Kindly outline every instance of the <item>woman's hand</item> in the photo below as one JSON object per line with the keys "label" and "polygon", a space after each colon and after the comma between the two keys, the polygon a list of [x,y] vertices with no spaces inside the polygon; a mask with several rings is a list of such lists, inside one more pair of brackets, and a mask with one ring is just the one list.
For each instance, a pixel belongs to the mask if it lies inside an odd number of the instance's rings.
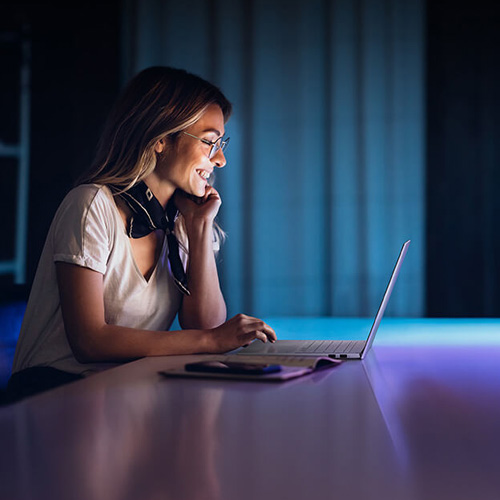
{"label": "woman's hand", "polygon": [[214,187],[207,185],[204,197],[196,197],[188,194],[178,189],[174,194],[174,202],[178,209],[185,219],[188,224],[194,220],[192,219],[199,219],[203,221],[213,222],[218,212],[222,202],[219,194]]}
{"label": "woman's hand", "polygon": [[263,342],[269,341],[274,343],[277,339],[276,334],[273,329],[262,320],[242,314],[238,314],[220,326],[212,329],[208,331],[211,338],[209,352],[218,353],[226,352],[247,345],[257,338]]}

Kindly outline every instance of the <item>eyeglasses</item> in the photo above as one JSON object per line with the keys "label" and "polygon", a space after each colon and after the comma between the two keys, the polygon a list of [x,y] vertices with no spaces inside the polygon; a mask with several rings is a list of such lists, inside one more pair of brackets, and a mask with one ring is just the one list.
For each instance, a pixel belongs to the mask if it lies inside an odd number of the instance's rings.
{"label": "eyeglasses", "polygon": [[223,140],[223,136],[214,141],[210,141],[206,139],[198,137],[187,132],[183,131],[183,133],[189,136],[199,140],[204,143],[211,146],[208,156],[209,159],[213,158],[219,150],[225,151],[229,142],[230,138],[228,137]]}

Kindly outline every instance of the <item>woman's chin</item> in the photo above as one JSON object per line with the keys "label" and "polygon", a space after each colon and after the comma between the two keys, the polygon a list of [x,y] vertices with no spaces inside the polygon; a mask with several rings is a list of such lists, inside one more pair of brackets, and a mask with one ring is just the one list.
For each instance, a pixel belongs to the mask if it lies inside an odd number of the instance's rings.
{"label": "woman's chin", "polygon": [[201,197],[205,196],[206,189],[206,185],[201,187],[202,186],[195,188],[197,189],[193,189],[193,191],[191,194],[197,197]]}

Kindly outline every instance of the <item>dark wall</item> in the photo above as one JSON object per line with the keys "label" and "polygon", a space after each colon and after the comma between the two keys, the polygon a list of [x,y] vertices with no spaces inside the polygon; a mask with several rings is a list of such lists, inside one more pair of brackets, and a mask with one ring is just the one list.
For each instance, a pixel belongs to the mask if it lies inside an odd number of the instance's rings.
{"label": "dark wall", "polygon": [[[120,61],[120,0],[105,3],[71,2],[55,5],[18,2],[7,7],[8,11],[0,22],[3,28],[17,29],[24,23],[30,27],[32,43],[32,75],[31,152],[29,210],[29,233],[27,275],[28,288],[33,278],[37,263],[53,214],[65,194],[78,176],[91,162],[103,122],[119,89]],[[0,289],[3,295],[12,294],[12,286],[8,278],[2,277]],[[2,173],[2,184],[6,180]]]}
{"label": "dark wall", "polygon": [[427,311],[429,316],[500,316],[500,233],[498,225],[500,214],[500,198],[498,194],[500,183],[500,16],[497,2],[471,1],[428,1],[427,16],[428,41],[427,52],[428,81],[427,126]]}

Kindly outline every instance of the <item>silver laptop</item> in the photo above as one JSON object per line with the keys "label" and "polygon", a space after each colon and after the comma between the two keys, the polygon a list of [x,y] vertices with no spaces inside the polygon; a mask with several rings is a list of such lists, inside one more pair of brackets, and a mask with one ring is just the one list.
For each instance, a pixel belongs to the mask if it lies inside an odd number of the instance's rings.
{"label": "silver laptop", "polygon": [[237,355],[277,355],[286,354],[303,355],[328,356],[339,359],[363,359],[371,347],[394,287],[411,240],[407,240],[402,247],[380,305],[369,333],[366,340],[277,340],[274,344],[255,341],[249,346],[238,351]]}

